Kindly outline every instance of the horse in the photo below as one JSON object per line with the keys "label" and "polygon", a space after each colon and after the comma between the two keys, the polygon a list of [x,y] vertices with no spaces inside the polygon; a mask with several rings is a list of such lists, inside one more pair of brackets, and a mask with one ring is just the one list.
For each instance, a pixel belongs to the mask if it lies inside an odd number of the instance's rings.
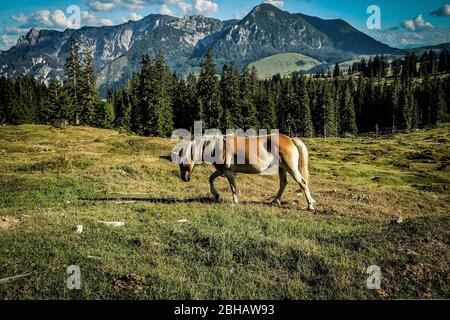
{"label": "horse", "polygon": [[230,185],[234,203],[238,205],[238,190],[236,184],[236,173],[251,174],[263,174],[277,168],[280,181],[279,190],[272,203],[280,206],[282,196],[288,183],[287,178],[287,173],[296,181],[305,194],[308,204],[308,210],[314,211],[315,201],[312,197],[309,189],[308,150],[305,144],[298,138],[291,138],[282,134],[273,134],[265,136],[242,136],[230,135],[226,136],[218,135],[203,136],[195,141],[181,145],[181,150],[174,151],[172,159],[177,158],[180,166],[180,179],[189,183],[196,164],[203,162],[198,157],[202,155],[211,158],[203,161],[214,166],[216,170],[209,178],[211,192],[215,200],[219,200],[220,196],[214,184],[215,179],[223,176],[227,178]]}

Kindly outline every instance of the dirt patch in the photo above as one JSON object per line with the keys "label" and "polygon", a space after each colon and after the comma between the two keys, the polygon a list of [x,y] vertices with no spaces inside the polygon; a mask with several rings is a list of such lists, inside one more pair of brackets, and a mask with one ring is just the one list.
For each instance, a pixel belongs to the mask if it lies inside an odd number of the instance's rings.
{"label": "dirt patch", "polygon": [[0,230],[6,230],[11,228],[19,224],[22,221],[19,219],[14,217],[10,217],[6,216],[7,217],[0,217]]}
{"label": "dirt patch", "polygon": [[115,280],[114,286],[116,290],[131,290],[136,294],[141,292],[150,287],[147,285],[142,277],[134,273],[132,273]]}

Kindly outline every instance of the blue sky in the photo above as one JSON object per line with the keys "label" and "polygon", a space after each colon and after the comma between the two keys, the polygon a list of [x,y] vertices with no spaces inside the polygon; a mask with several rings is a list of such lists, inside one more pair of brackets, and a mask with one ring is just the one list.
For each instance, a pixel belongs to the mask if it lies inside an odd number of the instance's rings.
{"label": "blue sky", "polygon": [[[178,16],[198,14],[224,19],[241,18],[255,6],[262,2],[271,2],[284,10],[312,15],[327,19],[340,18],[348,22],[358,29],[392,46],[399,47],[409,47],[450,42],[450,0],[445,1],[435,0],[422,1],[402,0],[395,1],[383,0],[344,0],[340,1],[328,0],[93,0],[33,0],[0,1],[0,49],[5,50],[15,44],[18,37],[30,28],[64,30],[70,18],[67,8],[72,5],[78,6],[81,11],[81,25],[108,25],[117,24],[130,20],[136,20],[152,13],[162,13]],[[366,22],[369,16],[366,11],[370,5],[377,5],[381,11],[381,30],[368,30]]]}

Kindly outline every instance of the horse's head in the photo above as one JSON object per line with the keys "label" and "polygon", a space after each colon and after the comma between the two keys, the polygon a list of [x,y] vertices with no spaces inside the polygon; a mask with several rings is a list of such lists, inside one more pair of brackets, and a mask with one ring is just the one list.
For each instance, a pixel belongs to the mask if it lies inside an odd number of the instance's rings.
{"label": "horse's head", "polygon": [[189,182],[191,178],[191,175],[193,171],[194,167],[194,163],[181,163],[180,166],[180,175],[181,179],[185,182]]}
{"label": "horse's head", "polygon": [[179,151],[174,154],[175,157],[178,161],[180,168],[180,178],[185,182],[189,182],[191,178],[191,175],[194,169],[195,163],[193,159],[192,152],[192,145],[190,144],[184,144]]}

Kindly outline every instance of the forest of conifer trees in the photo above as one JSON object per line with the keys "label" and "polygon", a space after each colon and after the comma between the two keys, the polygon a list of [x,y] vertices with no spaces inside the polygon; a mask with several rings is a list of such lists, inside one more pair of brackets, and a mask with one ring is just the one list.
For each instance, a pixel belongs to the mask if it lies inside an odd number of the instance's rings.
{"label": "forest of conifer trees", "polygon": [[14,79],[0,77],[0,123],[21,124],[27,123],[48,124],[57,126],[82,125],[119,129],[145,136],[170,136],[175,128],[192,129],[194,121],[202,120],[205,128],[232,129],[277,129],[292,136],[351,136],[366,132],[390,133],[434,126],[449,120],[450,98],[450,54],[445,50],[438,56],[432,51],[426,52],[419,58],[413,53],[401,58],[394,58],[390,64],[384,56],[377,56],[369,61],[362,59],[344,72],[336,65],[333,73],[325,74],[319,71],[315,76],[297,75],[283,78],[276,76],[269,80],[259,80],[255,67],[238,70],[233,62],[223,67],[221,74],[217,74],[212,52],[208,52],[203,61],[198,75],[190,74],[186,78],[172,74],[161,53],[154,57],[142,56],[142,69],[123,88],[108,92],[108,100],[101,100],[96,91],[92,54],[80,51],[78,44],[73,41],[66,67],[66,78],[61,82],[54,80],[48,86],[40,84],[25,76]]}

